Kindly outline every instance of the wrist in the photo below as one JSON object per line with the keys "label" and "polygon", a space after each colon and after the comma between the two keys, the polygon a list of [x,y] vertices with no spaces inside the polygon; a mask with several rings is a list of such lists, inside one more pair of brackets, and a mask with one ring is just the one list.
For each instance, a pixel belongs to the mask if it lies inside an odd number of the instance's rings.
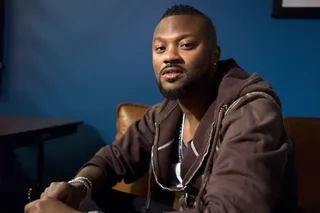
{"label": "wrist", "polygon": [[81,192],[84,192],[85,198],[90,198],[91,196],[92,185],[89,179],[85,177],[76,177],[76,178],[69,181],[68,183],[75,187],[75,188],[80,189]]}
{"label": "wrist", "polygon": [[76,182],[70,182],[69,184],[73,186],[73,187],[77,189],[78,192],[79,190],[79,193],[83,194],[83,196],[87,195],[87,189],[84,184]]}

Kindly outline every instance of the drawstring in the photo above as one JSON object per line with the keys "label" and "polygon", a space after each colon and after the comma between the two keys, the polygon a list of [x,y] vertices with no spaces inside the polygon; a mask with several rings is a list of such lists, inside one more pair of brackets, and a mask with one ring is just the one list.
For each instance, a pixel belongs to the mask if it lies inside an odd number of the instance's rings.
{"label": "drawstring", "polygon": [[[207,161],[207,162],[204,173],[204,181],[197,197],[197,201],[195,202],[199,204],[198,206],[197,204],[198,210],[198,212],[202,212],[202,208],[200,200],[203,196],[205,187],[208,181],[208,173],[209,175],[213,166],[213,160],[217,144],[218,144],[218,140],[220,127],[221,126],[224,114],[227,108],[227,105],[224,105],[220,110],[218,116],[218,118],[213,141],[217,143],[213,144]],[[149,164],[148,188],[146,201],[145,210],[144,212],[147,213],[149,212],[152,194],[151,192],[151,188],[152,174],[153,176],[152,169],[152,155],[151,153],[150,166]]]}
{"label": "drawstring", "polygon": [[151,191],[151,187],[152,173],[152,162],[151,164],[152,159],[151,157],[150,162],[149,170],[148,179],[148,187],[147,196],[145,209],[145,213],[148,213],[150,208],[151,197],[152,197]]}

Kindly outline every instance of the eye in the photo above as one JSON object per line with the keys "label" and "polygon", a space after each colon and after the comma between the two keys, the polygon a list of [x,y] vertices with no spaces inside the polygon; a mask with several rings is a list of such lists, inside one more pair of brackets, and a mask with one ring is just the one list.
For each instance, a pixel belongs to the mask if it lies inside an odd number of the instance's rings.
{"label": "eye", "polygon": [[155,50],[157,51],[155,52],[162,53],[164,52],[166,48],[163,46],[159,46],[158,48],[157,46]]}
{"label": "eye", "polygon": [[194,48],[194,45],[191,43],[183,43],[183,45],[182,43],[180,47],[185,50],[190,50]]}

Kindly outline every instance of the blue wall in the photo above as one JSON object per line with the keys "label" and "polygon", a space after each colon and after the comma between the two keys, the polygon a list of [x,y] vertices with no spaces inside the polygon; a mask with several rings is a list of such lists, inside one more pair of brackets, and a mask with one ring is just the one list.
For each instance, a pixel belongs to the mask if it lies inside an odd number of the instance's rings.
{"label": "blue wall", "polygon": [[[128,101],[151,104],[162,100],[156,85],[151,63],[151,41],[153,30],[159,18],[167,7],[179,1],[166,0],[156,3],[147,0],[133,1],[122,1],[50,0],[9,0],[7,4],[7,16],[5,61],[7,68],[4,78],[5,83],[0,104],[1,114],[13,114],[60,117],[83,119],[86,123],[96,127],[106,141],[111,141],[115,132],[115,108],[121,101]],[[233,57],[250,73],[257,71],[272,84],[282,99],[285,115],[296,116],[320,116],[319,87],[318,80],[320,76],[318,62],[320,54],[320,20],[284,20],[271,18],[271,1],[258,1],[250,0],[240,1],[234,0],[216,1],[210,0],[192,1],[182,1],[192,4],[210,16],[216,25],[223,58]]]}
{"label": "blue wall", "polygon": [[[90,127],[82,127],[79,135],[69,136],[46,145],[46,183],[56,179],[63,179],[71,177],[79,166],[102,144],[111,142],[115,134],[115,111],[118,104],[122,101],[152,104],[162,100],[156,85],[151,62],[151,42],[153,30],[165,9],[178,1],[165,0],[154,2],[147,0],[108,1],[66,0],[9,0],[6,7],[5,65],[3,92],[0,97],[0,114],[72,118],[84,120]],[[320,117],[320,86],[319,82],[320,76],[318,61],[320,57],[320,20],[288,20],[271,18],[271,0],[267,1],[246,0],[242,1],[234,0],[202,0],[196,1],[186,0],[182,2],[193,5],[211,17],[217,28],[219,44],[222,50],[222,58],[234,57],[241,66],[249,72],[258,72],[273,85],[282,100],[284,115],[297,116]],[[26,176],[32,179],[33,164],[26,160],[33,150],[26,148],[15,152],[15,156],[22,167]],[[73,151],[72,159],[68,154]]]}

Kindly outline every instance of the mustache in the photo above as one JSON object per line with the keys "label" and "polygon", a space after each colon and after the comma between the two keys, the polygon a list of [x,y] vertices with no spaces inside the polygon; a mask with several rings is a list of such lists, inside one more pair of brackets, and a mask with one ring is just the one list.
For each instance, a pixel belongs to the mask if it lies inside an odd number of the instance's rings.
{"label": "mustache", "polygon": [[179,69],[183,72],[187,71],[185,69],[185,68],[177,64],[170,64],[166,65],[162,70],[161,68],[160,75],[164,75],[162,74],[167,70],[165,69],[171,68],[175,68]]}

